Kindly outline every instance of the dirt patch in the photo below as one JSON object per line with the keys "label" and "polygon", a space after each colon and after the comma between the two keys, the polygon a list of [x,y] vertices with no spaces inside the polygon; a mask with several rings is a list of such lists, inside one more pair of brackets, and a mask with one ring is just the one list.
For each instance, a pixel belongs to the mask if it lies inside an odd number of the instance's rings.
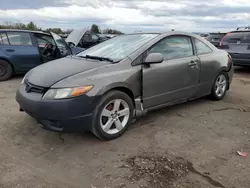
{"label": "dirt patch", "polygon": [[163,188],[161,187],[168,188],[175,187],[178,185],[177,181],[185,177],[189,173],[195,174],[199,176],[203,179],[209,184],[215,187],[225,188],[225,186],[210,177],[208,172],[202,173],[195,169],[193,165],[190,161],[185,160],[181,157],[169,156],[168,157],[164,156],[151,155],[145,154],[147,155],[143,155],[131,157],[127,160],[128,165],[122,167],[128,167],[132,170],[132,175],[128,179],[133,183],[136,181],[140,182],[142,180],[147,184],[141,184],[140,187],[149,188]]}
{"label": "dirt patch", "polygon": [[[166,188],[171,187],[172,183],[178,179],[183,177],[187,175],[189,171],[187,165],[187,164],[183,159],[179,158],[171,159],[166,157],[154,156],[135,156],[137,157],[132,157],[128,159],[128,163],[131,168],[132,172],[132,176],[128,178],[132,181],[137,181],[143,179],[147,181],[148,185],[148,187],[153,188],[158,188],[162,187]],[[142,185],[141,187],[146,187]]]}

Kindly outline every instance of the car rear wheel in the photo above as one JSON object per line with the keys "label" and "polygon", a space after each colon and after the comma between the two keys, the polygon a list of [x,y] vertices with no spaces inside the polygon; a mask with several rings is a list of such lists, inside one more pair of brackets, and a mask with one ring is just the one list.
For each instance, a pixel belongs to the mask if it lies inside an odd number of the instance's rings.
{"label": "car rear wheel", "polygon": [[122,135],[126,130],[130,124],[133,117],[133,113],[134,109],[133,103],[130,97],[126,94],[122,92],[118,91],[111,91],[103,96],[98,105],[94,113],[93,118],[93,124],[92,131],[94,135],[95,135],[102,140],[111,140],[116,138]]}
{"label": "car rear wheel", "polygon": [[7,80],[12,76],[13,72],[12,66],[7,62],[3,60],[0,60],[0,81],[3,81]]}
{"label": "car rear wheel", "polygon": [[227,91],[228,85],[229,84],[227,74],[225,72],[221,72],[216,78],[214,83],[213,86],[211,94],[211,97],[215,100],[221,100],[225,95]]}

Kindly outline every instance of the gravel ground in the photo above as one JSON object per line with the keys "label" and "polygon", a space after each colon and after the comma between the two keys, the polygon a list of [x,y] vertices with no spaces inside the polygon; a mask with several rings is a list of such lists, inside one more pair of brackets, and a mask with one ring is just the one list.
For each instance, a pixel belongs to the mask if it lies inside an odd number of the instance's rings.
{"label": "gravel ground", "polygon": [[243,188],[250,187],[250,156],[244,157],[237,155],[236,151],[241,150],[250,154],[250,69],[237,68],[231,89],[227,94],[224,100],[216,102],[205,99],[201,99],[150,113],[133,124],[123,136],[115,140],[107,142],[99,141],[91,133],[79,134],[63,134],[47,131],[40,128],[39,124],[25,113],[19,112],[18,106],[14,99],[16,90],[22,78],[18,76],[9,81],[0,83],[0,188],[106,188],[143,188],[156,188],[160,187],[169,188],[177,187],[182,188],[211,188],[215,187],[236,188]]}

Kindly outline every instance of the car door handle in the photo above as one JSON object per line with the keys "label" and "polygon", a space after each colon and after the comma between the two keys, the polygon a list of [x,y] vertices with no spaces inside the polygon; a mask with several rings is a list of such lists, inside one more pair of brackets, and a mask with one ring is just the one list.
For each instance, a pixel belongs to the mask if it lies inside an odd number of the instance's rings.
{"label": "car door handle", "polygon": [[4,51],[10,52],[14,52],[16,50],[12,49],[7,49]]}
{"label": "car door handle", "polygon": [[198,61],[197,60],[193,61],[194,60],[190,61],[191,62],[187,65],[192,66],[193,66],[197,65]]}

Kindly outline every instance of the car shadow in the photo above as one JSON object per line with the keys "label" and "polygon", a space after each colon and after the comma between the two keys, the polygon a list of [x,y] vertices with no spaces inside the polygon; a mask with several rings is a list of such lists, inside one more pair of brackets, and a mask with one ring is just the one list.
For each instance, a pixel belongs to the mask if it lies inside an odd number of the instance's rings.
{"label": "car shadow", "polygon": [[18,79],[22,79],[23,78],[25,74],[15,74],[17,75],[12,75],[14,76],[10,79],[13,80]]}
{"label": "car shadow", "polygon": [[[163,108],[155,111],[149,112],[146,116],[138,118],[128,129],[123,136],[116,139],[107,142],[100,140],[96,137],[90,132],[78,133],[66,133],[54,132],[42,129],[39,124],[35,120],[28,116],[24,116],[23,123],[17,123],[21,126],[16,126],[11,133],[11,137],[15,140],[11,143],[24,150],[28,144],[29,149],[25,151],[32,151],[33,155],[44,157],[52,157],[55,155],[51,152],[51,148],[57,148],[57,152],[70,152],[80,150],[85,151],[89,151],[100,150],[104,151],[113,147],[117,147],[117,142],[123,142],[126,140],[133,140],[139,136],[141,136],[141,132],[145,128],[149,128],[149,134],[150,132],[150,128],[159,126],[160,128],[166,119],[176,116],[176,118],[189,118],[189,112],[193,106],[197,107],[209,103],[214,103],[206,98],[199,99],[176,105],[168,107]],[[67,150],[71,147],[70,151]]]}
{"label": "car shadow", "polygon": [[[211,103],[215,102],[210,100],[206,97],[204,97],[194,100],[185,102],[185,103],[178,104],[171,106],[166,107],[156,110],[148,112],[145,116],[139,117],[132,124],[128,129],[127,131],[129,131],[133,129],[146,126],[150,126],[156,122],[158,118],[172,116],[178,116],[184,118],[185,118],[185,115],[182,116],[182,111],[187,111],[190,107],[195,106],[203,105],[205,103]],[[69,142],[75,143],[80,142],[88,145],[89,144],[104,142],[95,137],[91,132],[85,132],[83,133],[64,133],[64,136],[67,136]]]}
{"label": "car shadow", "polygon": [[244,67],[236,66],[234,71],[235,73],[244,74],[249,74],[250,72],[250,67]]}
{"label": "car shadow", "polygon": [[201,105],[208,102],[213,102],[206,97],[202,97],[204,98],[201,98],[193,100],[178,104],[172,106],[164,107],[160,109],[148,112],[145,116],[138,118],[134,125],[129,128],[131,129],[142,126],[151,124],[155,122],[157,118],[170,116],[175,115],[185,118],[185,115],[180,112],[185,111],[187,111],[185,110],[193,106]]}

